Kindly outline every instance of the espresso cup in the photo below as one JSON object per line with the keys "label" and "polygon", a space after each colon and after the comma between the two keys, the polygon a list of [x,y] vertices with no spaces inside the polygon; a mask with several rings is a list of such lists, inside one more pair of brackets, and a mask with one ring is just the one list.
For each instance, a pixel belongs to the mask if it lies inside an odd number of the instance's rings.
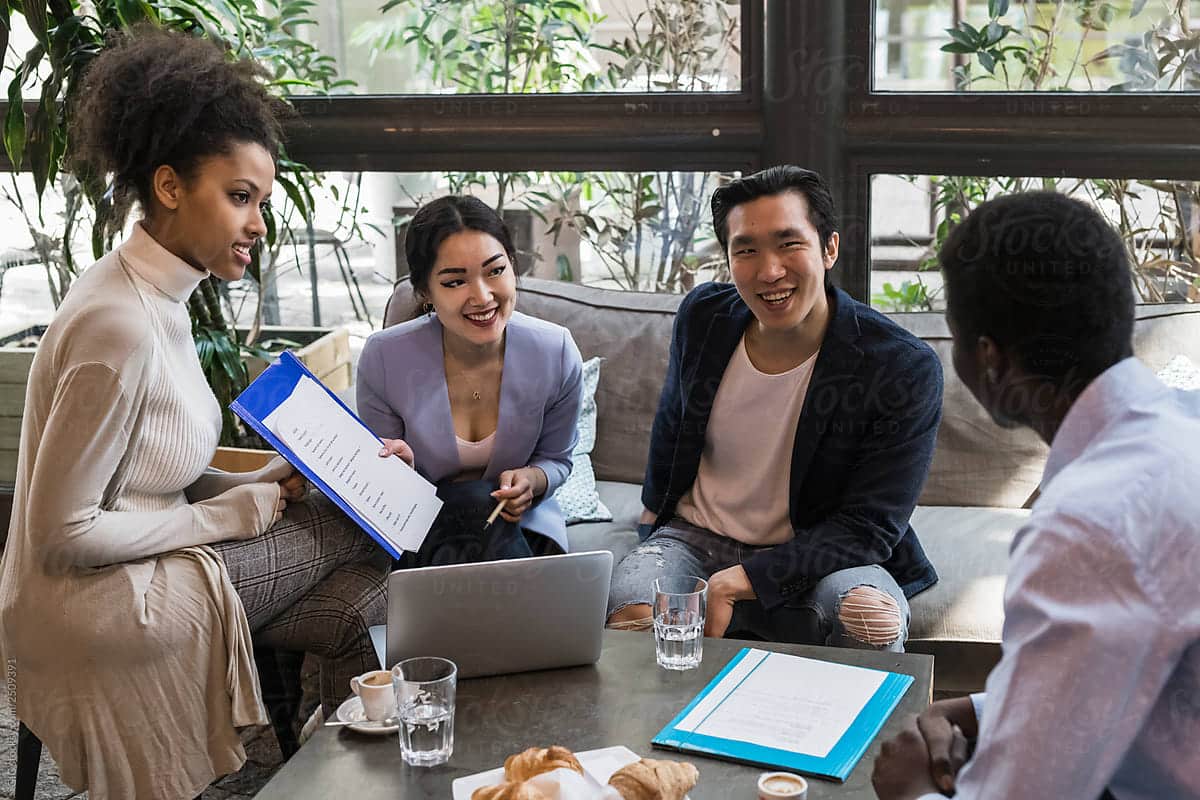
{"label": "espresso cup", "polygon": [[379,722],[395,716],[395,698],[390,671],[384,670],[373,670],[351,679],[351,690],[361,699],[365,715],[368,720]]}
{"label": "espresso cup", "polygon": [[806,800],[808,784],[803,777],[791,773],[781,772],[773,772],[760,774],[757,786],[759,800]]}

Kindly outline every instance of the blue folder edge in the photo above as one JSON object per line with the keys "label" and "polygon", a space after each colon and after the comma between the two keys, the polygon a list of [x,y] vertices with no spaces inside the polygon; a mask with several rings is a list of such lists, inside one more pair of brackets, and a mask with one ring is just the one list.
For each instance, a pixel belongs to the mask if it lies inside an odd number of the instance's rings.
{"label": "blue folder edge", "polygon": [[302,376],[307,375],[319,385],[354,419],[368,431],[367,427],[348,406],[322,383],[289,351],[284,351],[278,361],[269,366],[231,403],[229,408],[313,483],[395,559],[401,558],[401,553],[326,484],[261,421],[289,397]]}
{"label": "blue folder edge", "polygon": [[750,654],[750,648],[743,648],[725,667],[652,741],[653,746],[685,752],[693,752],[730,760],[790,770],[844,781],[861,758],[914,680],[911,676],[888,672],[883,682],[827,756],[822,758],[796,752],[766,747],[745,742],[708,736],[679,730],[677,726],[725,677],[733,668]]}

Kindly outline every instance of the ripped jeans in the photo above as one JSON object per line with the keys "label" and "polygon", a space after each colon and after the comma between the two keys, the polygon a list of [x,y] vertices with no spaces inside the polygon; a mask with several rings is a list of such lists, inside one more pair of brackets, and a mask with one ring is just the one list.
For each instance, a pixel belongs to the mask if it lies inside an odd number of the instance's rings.
{"label": "ripped jeans", "polygon": [[[844,569],[827,575],[806,592],[768,612],[757,600],[737,602],[725,637],[903,652],[911,612],[906,598],[893,577],[877,564]],[[707,578],[718,571],[739,564],[754,553],[771,548],[752,546],[674,518],[626,556],[614,570],[608,609],[609,616],[632,604],[653,604],[653,579],[666,575],[694,575]]]}

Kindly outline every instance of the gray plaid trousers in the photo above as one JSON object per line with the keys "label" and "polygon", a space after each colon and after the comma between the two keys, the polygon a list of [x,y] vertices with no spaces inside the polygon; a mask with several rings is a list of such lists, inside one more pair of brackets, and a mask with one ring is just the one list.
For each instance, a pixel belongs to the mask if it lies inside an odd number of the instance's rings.
{"label": "gray plaid trousers", "polygon": [[350,692],[350,678],[380,666],[367,629],[386,622],[386,580],[391,564],[390,556],[323,494],[313,489],[304,500],[288,504],[282,519],[256,538],[212,545],[225,561],[233,585],[242,600],[256,646],[308,653],[316,657],[320,666],[320,695],[327,719]]}

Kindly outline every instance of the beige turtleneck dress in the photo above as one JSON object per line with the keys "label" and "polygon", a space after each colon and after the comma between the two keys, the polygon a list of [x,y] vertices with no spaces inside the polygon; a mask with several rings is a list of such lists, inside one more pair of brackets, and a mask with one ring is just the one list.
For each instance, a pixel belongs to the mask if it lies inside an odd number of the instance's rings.
{"label": "beige turtleneck dress", "polygon": [[171,254],[137,224],[130,239],[78,278],[40,344],[29,378],[11,523],[0,571],[0,651],[9,698],[17,715],[45,744],[69,787],[89,789],[92,800],[194,798],[214,777],[240,769],[246,758],[235,727],[268,722],[260,699],[246,617],[222,560],[206,544],[258,535],[271,524],[280,489],[261,475],[251,478],[206,474],[221,428],[220,412],[199,365],[185,302],[204,275]]}

